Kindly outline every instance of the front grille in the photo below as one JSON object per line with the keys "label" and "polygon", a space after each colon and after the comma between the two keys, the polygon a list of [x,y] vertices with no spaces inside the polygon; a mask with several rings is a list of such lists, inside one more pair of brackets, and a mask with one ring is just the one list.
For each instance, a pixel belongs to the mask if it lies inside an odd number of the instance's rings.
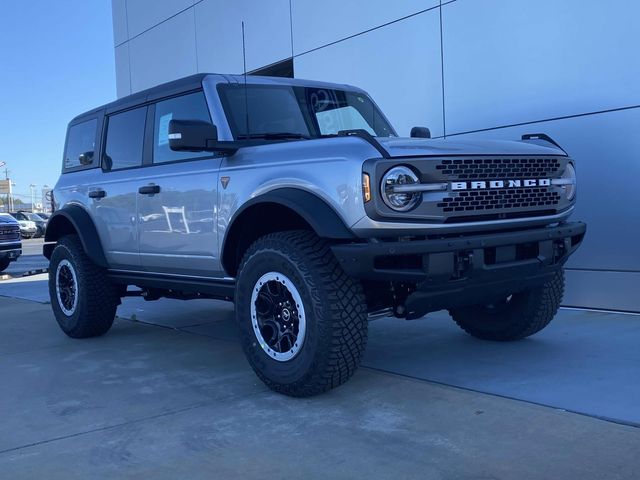
{"label": "front grille", "polygon": [[[421,184],[431,186],[421,191],[422,201],[408,212],[394,212],[385,205],[378,190],[376,194],[375,212],[371,211],[371,203],[367,212],[375,218],[395,218],[446,224],[524,218],[555,215],[568,210],[574,202],[567,199],[563,187],[552,181],[561,177],[570,160],[567,156],[537,155],[485,155],[471,156],[458,156],[413,158],[402,161],[417,173]],[[387,171],[400,163],[396,158],[383,161],[375,160],[375,177],[380,180]],[[374,188],[380,189],[379,182]]]}
{"label": "front grille", "polygon": [[465,159],[442,159],[435,168],[442,174],[452,180],[497,179],[534,178],[551,178],[559,175],[561,164],[558,158],[467,158]]}
{"label": "front grille", "polygon": [[539,207],[546,210],[554,208],[559,204],[561,197],[558,192],[549,190],[552,187],[536,187],[534,188],[509,189],[451,192],[436,205],[446,213],[453,212],[488,211],[504,209],[526,209]]}
{"label": "front grille", "polygon": [[20,231],[18,226],[0,226],[0,242],[15,241],[20,241]]}

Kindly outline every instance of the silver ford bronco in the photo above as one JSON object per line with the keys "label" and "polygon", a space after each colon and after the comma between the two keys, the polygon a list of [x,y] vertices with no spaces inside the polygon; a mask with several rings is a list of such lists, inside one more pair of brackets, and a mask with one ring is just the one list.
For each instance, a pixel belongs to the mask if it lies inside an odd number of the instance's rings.
{"label": "silver ford bronco", "polygon": [[427,128],[414,127],[409,138],[400,137],[366,92],[351,86],[293,79],[199,74],[143,91],[78,116],[69,123],[61,175],[52,195],[54,212],[46,231],[45,256],[50,259],[49,286],[52,309],[63,332],[80,339],[108,332],[122,297],[141,296],[146,300],[216,298],[234,302],[241,343],[254,372],[273,390],[296,397],[322,393],[345,382],[355,371],[366,347],[368,320],[386,316],[414,319],[445,308],[460,327],[477,338],[498,341],[519,340],[543,329],[557,312],[564,290],[563,265],[583,240],[586,225],[567,222],[576,202],[576,162],[546,134],[524,135],[520,141],[496,141],[431,139]]}

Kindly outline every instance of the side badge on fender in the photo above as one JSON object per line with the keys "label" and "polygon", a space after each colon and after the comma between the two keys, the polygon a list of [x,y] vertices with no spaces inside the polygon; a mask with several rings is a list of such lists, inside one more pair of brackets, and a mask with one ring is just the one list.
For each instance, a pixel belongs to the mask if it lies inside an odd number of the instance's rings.
{"label": "side badge on fender", "polygon": [[226,189],[230,180],[230,177],[228,176],[221,176],[220,179],[223,189]]}

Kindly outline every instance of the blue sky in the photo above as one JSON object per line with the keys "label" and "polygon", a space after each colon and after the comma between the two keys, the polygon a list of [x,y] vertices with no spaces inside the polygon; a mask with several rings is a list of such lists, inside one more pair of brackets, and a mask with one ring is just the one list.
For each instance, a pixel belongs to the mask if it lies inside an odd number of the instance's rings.
{"label": "blue sky", "polygon": [[[116,98],[111,0],[21,0],[1,3],[0,23],[0,162],[6,162],[15,185],[14,193],[29,194],[29,184],[36,183],[38,191],[45,183],[52,187],[59,177],[66,125],[75,115]],[[0,175],[4,178],[4,166]]]}

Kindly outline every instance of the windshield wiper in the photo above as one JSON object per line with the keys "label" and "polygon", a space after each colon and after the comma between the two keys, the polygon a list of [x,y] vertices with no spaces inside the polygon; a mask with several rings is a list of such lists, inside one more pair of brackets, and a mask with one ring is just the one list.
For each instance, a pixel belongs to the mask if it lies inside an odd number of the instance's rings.
{"label": "windshield wiper", "polygon": [[310,139],[311,137],[307,135],[301,133],[285,132],[268,132],[264,133],[254,133],[247,135],[239,135],[235,138],[238,140],[247,139]]}

